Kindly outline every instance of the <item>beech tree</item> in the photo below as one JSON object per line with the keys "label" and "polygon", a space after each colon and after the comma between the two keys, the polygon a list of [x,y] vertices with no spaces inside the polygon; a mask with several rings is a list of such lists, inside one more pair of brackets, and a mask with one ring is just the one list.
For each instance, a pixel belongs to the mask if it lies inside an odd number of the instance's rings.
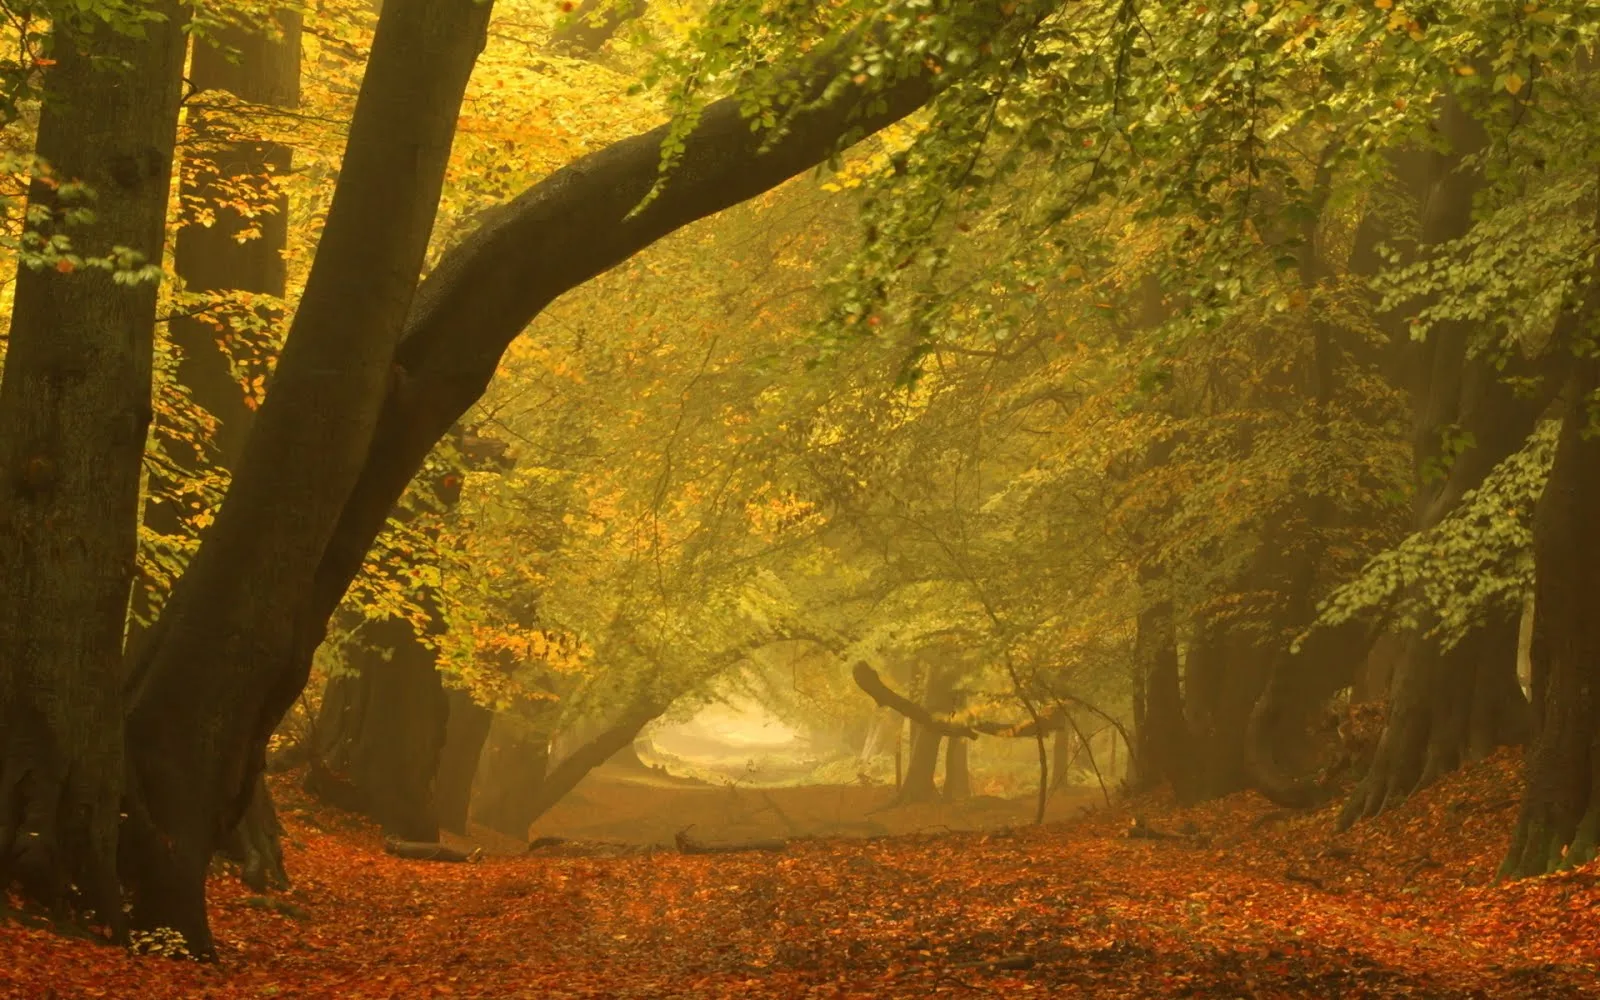
{"label": "beech tree", "polygon": [[164,3],[154,7],[111,5],[57,15],[48,47],[54,62],[45,74],[28,215],[33,225],[19,272],[0,393],[0,730],[0,879],[17,881],[48,907],[63,906],[71,885],[82,887],[82,902],[115,927],[123,918],[115,873],[124,754],[122,735],[122,644],[136,540],[140,469],[151,409],[149,396],[157,290],[150,271],[161,259],[184,55],[186,8]]}

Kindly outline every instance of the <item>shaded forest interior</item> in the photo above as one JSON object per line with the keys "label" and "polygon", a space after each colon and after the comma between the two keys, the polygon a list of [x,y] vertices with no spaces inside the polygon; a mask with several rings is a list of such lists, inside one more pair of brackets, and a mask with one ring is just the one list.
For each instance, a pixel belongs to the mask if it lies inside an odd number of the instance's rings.
{"label": "shaded forest interior", "polygon": [[1600,125],[1600,8],[1582,1],[833,0],[460,0],[44,0],[0,20],[0,548],[0,995],[761,997],[1059,993],[1089,996],[1580,996],[1600,979]]}

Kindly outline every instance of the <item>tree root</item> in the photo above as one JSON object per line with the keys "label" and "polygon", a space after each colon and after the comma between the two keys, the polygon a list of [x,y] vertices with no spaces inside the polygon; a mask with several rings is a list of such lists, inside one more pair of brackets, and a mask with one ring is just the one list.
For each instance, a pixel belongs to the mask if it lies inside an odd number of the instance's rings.
{"label": "tree root", "polygon": [[104,926],[110,939],[120,944],[127,941],[127,922],[122,909],[116,862],[118,821],[116,796],[113,790],[86,787],[60,759],[48,739],[26,740],[18,737],[43,728],[23,726],[11,735],[0,771],[0,890],[13,883],[57,923],[76,920],[86,926]]}

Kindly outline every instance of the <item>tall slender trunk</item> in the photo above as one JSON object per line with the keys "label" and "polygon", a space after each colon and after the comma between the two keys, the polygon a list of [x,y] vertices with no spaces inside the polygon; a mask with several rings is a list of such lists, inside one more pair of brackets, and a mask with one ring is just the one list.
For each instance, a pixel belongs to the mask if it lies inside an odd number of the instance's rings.
{"label": "tall slender trunk", "polygon": [[945,768],[945,780],[942,792],[943,801],[954,803],[965,801],[971,797],[972,793],[969,763],[969,741],[963,739],[955,738],[949,740],[946,747]]}
{"label": "tall slender trunk", "polygon": [[[0,664],[0,885],[19,878],[28,894],[53,907],[72,902],[91,908],[119,936],[124,925],[115,869],[120,795],[123,789],[122,648],[135,555],[140,469],[151,412],[150,396],[157,283],[147,279],[127,285],[96,266],[75,268],[65,259],[58,268],[19,270],[0,395]],[[40,238],[66,237],[80,257],[109,257],[128,247],[147,265],[160,265],[184,57],[187,8],[162,2],[138,39],[101,25],[81,35],[62,18],[53,33],[36,149],[60,181],[81,181],[94,192],[93,220],[73,222],[56,183],[38,174],[29,188],[28,211]]]}
{"label": "tall slender trunk", "polygon": [[307,617],[304,596],[364,462],[392,371],[396,339],[407,314],[431,231],[465,84],[484,40],[490,4],[389,0],[379,22],[327,223],[296,317],[219,515],[135,659],[129,728],[135,798],[125,842],[137,924],[178,930],[196,955],[214,953],[204,904],[204,876],[211,851],[242,814],[274,727],[305,684],[310,663],[298,653],[327,623]]}

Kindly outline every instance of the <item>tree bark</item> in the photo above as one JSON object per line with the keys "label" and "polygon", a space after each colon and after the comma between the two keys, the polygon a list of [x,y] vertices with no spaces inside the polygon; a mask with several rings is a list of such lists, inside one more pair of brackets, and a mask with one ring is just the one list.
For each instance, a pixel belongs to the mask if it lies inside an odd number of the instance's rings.
{"label": "tree bark", "polygon": [[1173,610],[1170,601],[1160,600],[1140,612],[1137,618],[1134,654],[1142,708],[1135,733],[1138,744],[1132,757],[1135,769],[1129,785],[1136,790],[1148,790],[1168,780],[1181,801],[1192,801],[1193,783],[1188,772],[1188,729],[1184,718]]}
{"label": "tree bark", "polygon": [[1530,876],[1588,863],[1600,853],[1600,620],[1595,597],[1600,577],[1600,461],[1600,436],[1594,433],[1595,398],[1600,389],[1600,362],[1594,358],[1586,336],[1600,310],[1600,263],[1596,261],[1582,305],[1564,318],[1556,333],[1557,348],[1579,352],[1564,386],[1561,429],[1550,477],[1536,507],[1534,526],[1535,586],[1530,678],[1535,735],[1524,762],[1525,792],[1513,839],[1500,870],[1501,876]]}
{"label": "tree bark", "polygon": [[[1496,746],[1523,742],[1528,736],[1528,710],[1517,680],[1517,617],[1511,612],[1492,614],[1447,652],[1424,633],[1404,636],[1406,654],[1396,663],[1390,682],[1388,717],[1372,764],[1348,800],[1340,818],[1341,829],[1397,803],[1448,771]],[[1416,530],[1436,525],[1495,465],[1522,446],[1548,399],[1519,398],[1490,358],[1468,356],[1472,330],[1460,322],[1439,324],[1424,345],[1416,364],[1414,447],[1417,472]],[[1422,243],[1435,246],[1464,235],[1471,227],[1472,203],[1484,180],[1477,169],[1464,167],[1464,158],[1485,148],[1487,137],[1481,125],[1452,99],[1441,107],[1440,130],[1452,147],[1434,160],[1435,180],[1423,220]],[[1453,428],[1471,435],[1471,445],[1452,459],[1442,480],[1433,476],[1442,458],[1443,434]],[[1532,368],[1514,358],[1512,368]]]}
{"label": "tree bark", "polygon": [[478,704],[467,691],[450,687],[446,692],[448,712],[444,745],[440,758],[435,783],[435,800],[441,829],[465,836],[474,782],[494,716],[491,710]]}
{"label": "tree bark", "polygon": [[[437,667],[437,649],[406,620],[392,617],[362,624],[344,650],[353,674],[330,677],[322,702],[323,710],[318,726],[324,768],[309,771],[307,789],[314,792],[320,787],[356,802],[356,810],[380,823],[386,833],[406,841],[431,842],[437,839],[440,823],[434,783],[445,750],[450,709]],[[495,461],[493,445],[458,426],[455,433],[458,455],[471,467]],[[441,511],[453,510],[461,498],[461,476],[454,466],[429,483],[432,499]],[[428,586],[419,599],[429,636],[441,635],[445,627],[436,591]],[[425,553],[439,542],[436,524],[420,528]],[[472,775],[470,768],[465,774],[458,823],[463,824]],[[410,507],[396,511],[396,521],[414,524],[417,511]],[[412,560],[431,560],[428,553]]]}
{"label": "tree bark", "polygon": [[1056,731],[1053,741],[1052,752],[1052,762],[1051,791],[1061,791],[1070,784],[1069,777],[1071,768],[1077,757],[1076,733],[1068,726]]}
{"label": "tree bark", "polygon": [[967,741],[959,739],[951,739],[947,743],[945,765],[945,780],[942,792],[943,801],[954,803],[968,800],[972,794],[968,753],[969,745]]}
{"label": "tree bark", "polygon": [[551,738],[514,715],[497,714],[489,726],[479,766],[479,775],[472,801],[471,816],[473,821],[508,836],[525,839],[535,817],[549,807],[540,808],[540,797],[547,774],[551,749]]}
{"label": "tree bark", "polygon": [[174,928],[197,956],[214,954],[204,903],[204,877],[210,852],[242,814],[263,761],[266,739],[306,682],[310,658],[299,654],[322,635],[328,616],[307,617],[305,595],[366,456],[392,370],[396,338],[407,315],[435,215],[462,94],[486,32],[489,3],[441,4],[420,0],[390,0],[380,19],[322,241],[288,338],[220,514],[135,659],[129,727],[135,799],[125,843],[134,895],[133,918],[140,926]]}
{"label": "tree bark", "polygon": [[949,671],[935,664],[929,666],[923,704],[907,701],[916,708],[917,715],[913,717],[911,747],[905,778],[896,801],[903,804],[935,801],[940,797],[935,779],[942,741],[947,734],[952,741],[973,738],[971,728],[954,726],[938,718],[954,709],[953,677]]}
{"label": "tree bark", "polygon": [[331,679],[325,692],[316,730],[323,744],[317,750],[322,766],[307,773],[307,790],[317,794],[328,777],[355,789],[357,810],[379,823],[385,834],[409,841],[433,842],[438,840],[439,824],[432,786],[445,739],[448,705],[431,649],[416,640],[409,621],[391,618],[365,624],[345,649],[353,672]]}
{"label": "tree bark", "polygon": [[259,777],[245,815],[235,827],[222,852],[240,865],[242,881],[257,891],[289,888],[290,882],[283,860],[280,837],[282,830],[264,775]]}
{"label": "tree bark", "polygon": [[[73,903],[89,909],[120,938],[124,928],[115,864],[124,765],[121,656],[135,552],[141,462],[151,413],[150,395],[157,283],[149,279],[126,285],[98,267],[73,268],[65,259],[58,268],[19,268],[0,395],[0,663],[0,887],[17,879],[30,897],[54,909]],[[52,168],[54,180],[36,172],[28,193],[28,218],[39,219],[37,237],[67,237],[75,255],[104,258],[128,247],[147,265],[160,265],[185,49],[187,8],[162,1],[139,39],[102,25],[83,34],[60,18],[52,36],[35,152]],[[94,194],[94,219],[74,221],[56,182],[83,182]]]}

